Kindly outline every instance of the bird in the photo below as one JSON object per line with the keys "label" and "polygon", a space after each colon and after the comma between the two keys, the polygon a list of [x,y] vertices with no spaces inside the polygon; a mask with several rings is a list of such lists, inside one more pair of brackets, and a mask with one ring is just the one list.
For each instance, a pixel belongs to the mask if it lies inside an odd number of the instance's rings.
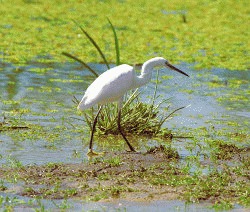
{"label": "bird", "polygon": [[137,152],[134,148],[130,143],[122,130],[120,122],[121,122],[121,112],[122,108],[123,98],[127,91],[143,86],[151,81],[152,73],[155,67],[161,67],[165,66],[172,70],[176,71],[188,77],[189,75],[172,65],[165,58],[161,57],[155,57],[150,59],[143,63],[141,70],[141,73],[138,77],[133,66],[126,64],[119,65],[106,71],[96,78],[90,85],[85,92],[84,96],[82,98],[77,107],[78,110],[83,111],[94,106],[98,104],[100,106],[93,121],[90,138],[89,145],[88,155],[94,155],[98,154],[93,151],[93,138],[98,117],[103,105],[113,102],[118,102],[118,114],[117,121],[118,129],[123,138],[127,144],[131,152]]}

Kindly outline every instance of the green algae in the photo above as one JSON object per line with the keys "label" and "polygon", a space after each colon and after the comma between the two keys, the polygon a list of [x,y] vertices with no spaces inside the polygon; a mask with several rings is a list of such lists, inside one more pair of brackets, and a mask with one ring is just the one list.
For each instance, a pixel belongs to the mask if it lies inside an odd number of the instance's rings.
{"label": "green algae", "polygon": [[[144,153],[133,154],[129,153],[121,153],[124,143],[120,138],[119,140],[111,138],[98,141],[98,145],[104,145],[110,148],[113,143],[117,146],[116,150],[110,150],[108,155],[78,164],[48,163],[41,166],[33,165],[24,166],[20,161],[13,157],[9,157],[5,164],[2,165],[0,169],[1,173],[0,178],[4,180],[0,186],[5,192],[9,191],[9,185],[5,184],[5,181],[16,184],[24,181],[22,188],[21,195],[30,197],[34,200],[41,198],[58,199],[79,198],[83,201],[97,201],[132,197],[140,200],[141,195],[150,200],[159,198],[158,194],[162,196],[162,192],[169,195],[163,198],[181,199],[191,203],[197,202],[202,203],[206,202],[211,203],[215,209],[233,209],[236,203],[246,207],[250,206],[248,192],[249,182],[248,178],[249,168],[249,148],[244,147],[249,139],[248,129],[234,121],[230,131],[226,128],[219,129],[213,126],[207,127],[201,127],[188,132],[194,139],[183,140],[181,145],[189,151],[188,156],[181,157],[176,150],[169,145],[166,145],[166,139],[158,142],[162,144],[158,147],[151,147]],[[5,132],[14,139],[16,135],[16,142],[21,142],[27,139],[34,141],[43,139],[47,141],[49,149],[59,148],[57,142],[71,142],[73,132],[63,126],[57,126],[52,128],[35,126],[29,125],[28,133],[10,131]],[[79,135],[79,129],[75,129],[74,133]],[[15,123],[21,123],[23,120],[20,120]],[[139,146],[145,146],[142,142]],[[228,165],[229,162],[234,165]],[[22,204],[27,205],[24,201]]]}
{"label": "green algae", "polygon": [[[49,163],[42,166],[30,165],[32,166],[15,166],[19,161],[15,161],[14,166],[6,166],[1,168],[1,177],[7,181],[24,182],[20,195],[36,198],[46,198],[59,199],[76,198],[85,201],[115,200],[117,199],[140,200],[142,198],[148,200],[158,199],[160,195],[165,194],[164,198],[170,198],[181,199],[190,202],[212,202],[214,208],[228,209],[232,209],[236,203],[245,206],[249,206],[249,188],[248,174],[249,170],[249,160],[241,159],[240,163],[236,166],[230,166],[226,164],[222,158],[216,158],[217,166],[212,166],[208,163],[200,167],[194,172],[187,170],[185,165],[179,165],[179,157],[166,157],[166,151],[172,152],[174,149],[161,147],[153,149],[143,154],[118,154],[114,152],[90,162],[86,162],[78,164]],[[203,168],[210,168],[208,173],[201,172]],[[3,189],[8,191],[9,187],[2,183]],[[234,160],[237,158],[227,158]]]}
{"label": "green algae", "polygon": [[[115,155],[110,158],[99,159],[92,162],[83,161],[84,168],[75,171],[77,164],[53,163],[48,163],[43,166],[24,166],[16,157],[9,157],[6,163],[0,169],[0,173],[7,174],[0,177],[13,185],[25,182],[24,190],[21,194],[37,200],[44,197],[54,199],[61,198],[66,200],[70,198],[79,198],[80,194],[84,193],[83,201],[115,200],[118,198],[122,199],[135,194],[148,195],[149,200],[159,199],[167,191],[175,193],[174,199],[182,199],[188,202],[212,203],[215,209],[233,209],[237,203],[242,206],[249,207],[249,179],[249,149],[245,146],[249,145],[249,120],[236,120],[228,114],[224,116],[225,120],[216,120],[216,116],[209,119],[206,126],[201,126],[195,129],[188,129],[185,135],[193,139],[183,139],[178,145],[186,149],[188,153],[184,156],[180,156],[176,150],[170,146],[161,152],[156,153],[157,157],[164,156],[164,163],[157,163],[148,167],[143,165],[138,168],[134,160],[129,166],[128,172],[119,169],[124,166],[127,158],[123,159],[124,141],[118,136],[101,136],[96,142],[99,149],[108,149],[111,154],[115,151],[119,152],[119,156]],[[65,90],[65,85],[76,84],[83,84],[78,76],[71,81],[72,73],[68,79],[60,78],[56,75],[55,84],[47,85],[46,83],[38,87],[27,87],[27,91],[36,91],[40,94],[46,94],[38,101],[36,93],[31,99],[29,94],[21,100],[7,100],[3,99],[3,107],[6,111],[3,126],[7,121],[10,127],[28,126],[26,130],[14,130],[10,128],[1,134],[9,137],[0,142],[13,143],[19,148],[23,148],[20,144],[27,141],[29,145],[44,140],[43,146],[46,151],[54,151],[60,149],[62,144],[84,137],[82,142],[83,146],[87,143],[88,135],[81,123],[70,123],[69,114],[77,114],[76,109],[63,103],[61,97],[72,96],[72,91]],[[228,108],[235,109],[243,107],[248,103],[243,99],[249,94],[247,80],[228,79],[227,83],[222,77],[212,77],[206,85],[209,91],[214,94],[221,105],[228,104]],[[146,146],[150,150],[151,145],[146,143],[150,140],[139,137],[130,137],[137,149],[142,149]],[[0,197],[0,202],[3,207],[12,209],[20,200]],[[29,115],[39,117],[35,124],[31,124],[26,119]],[[2,182],[0,186],[7,194],[11,188],[9,184]],[[26,105],[37,104],[42,106],[39,112]],[[159,138],[156,142],[165,145],[169,143],[169,139]],[[192,94],[196,92],[189,89],[181,89],[182,93]],[[161,188],[165,189],[151,192],[145,188]],[[139,190],[136,186],[143,181],[143,187]],[[106,171],[110,168],[118,169],[117,171]],[[43,118],[45,118],[46,126],[42,126]],[[185,129],[181,128],[179,134],[183,134]],[[105,185],[110,179],[113,184]],[[48,82],[53,82],[54,78],[49,78]],[[89,181],[97,181],[94,186]],[[79,153],[75,152],[75,157],[79,157]],[[85,172],[85,168],[90,168],[90,171]],[[74,185],[75,180],[79,180],[78,184]],[[203,114],[195,116],[202,118]],[[125,183],[132,183],[128,187]],[[172,140],[174,145],[177,140]],[[1,160],[7,155],[2,155]],[[68,180],[69,184],[63,184]],[[140,157],[136,154],[135,159]],[[47,73],[54,76],[52,72]],[[60,98],[56,96],[60,93]],[[38,70],[36,74],[40,75]],[[224,96],[220,96],[222,92]]]}
{"label": "green algae", "polygon": [[88,40],[84,38],[79,29],[72,21],[73,19],[87,30],[99,44],[106,54],[108,61],[115,62],[115,53],[113,43],[113,36],[106,18],[107,16],[112,22],[116,30],[120,43],[121,62],[133,64],[143,62],[150,57],[157,55],[166,57],[175,64],[181,61],[196,64],[196,68],[204,68],[219,67],[234,70],[248,70],[249,38],[248,25],[249,21],[247,0],[240,1],[236,4],[234,0],[222,1],[203,0],[199,1],[184,1],[178,0],[174,2],[156,1],[98,1],[52,1],[25,1],[17,0],[14,5],[9,1],[2,1],[0,9],[1,18],[0,31],[0,38],[2,42],[0,48],[2,60],[18,64],[22,64],[32,60],[43,61],[48,63],[55,60],[62,62],[66,60],[60,53],[64,51],[72,53],[85,61],[98,62],[103,60],[93,50]]}

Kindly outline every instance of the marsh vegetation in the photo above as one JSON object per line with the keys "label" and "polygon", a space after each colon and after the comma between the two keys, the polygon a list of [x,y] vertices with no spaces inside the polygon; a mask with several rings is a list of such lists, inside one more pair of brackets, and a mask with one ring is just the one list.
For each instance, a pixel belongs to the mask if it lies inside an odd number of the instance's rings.
{"label": "marsh vegetation", "polygon": [[[58,3],[56,8],[47,1],[21,1],[16,4],[2,0],[0,9],[1,17],[1,34],[2,39],[0,63],[0,146],[0,207],[9,212],[15,209],[33,209],[39,211],[58,209],[81,209],[91,202],[100,203],[100,210],[106,210],[105,203],[110,202],[110,209],[125,210],[129,209],[128,202],[134,206],[131,210],[142,208],[141,202],[146,200],[145,208],[157,201],[179,200],[195,207],[203,207],[219,210],[248,208],[250,203],[249,194],[249,98],[249,83],[250,75],[247,71],[248,38],[247,27],[247,1],[239,1],[236,6],[234,1],[192,1],[188,4],[182,1],[167,5],[161,1],[146,1],[144,7],[137,1],[97,1],[95,8],[88,2],[81,4],[75,1]],[[152,83],[146,88],[127,95],[123,115],[123,123],[130,140],[140,153],[127,153],[124,149],[124,143],[116,129],[116,104],[107,106],[100,117],[97,130],[95,148],[106,153],[100,157],[88,159],[86,155],[89,136],[89,127],[95,113],[95,108],[86,112],[84,116],[76,110],[76,102],[95,77],[107,69],[123,62],[137,64],[136,69],[148,58],[157,55],[163,55],[173,63],[182,62],[177,65],[190,73],[191,79],[185,80],[164,70],[155,73]],[[85,35],[90,35],[99,48],[93,46],[93,42]],[[151,9],[145,17],[146,7]],[[106,15],[108,11],[110,15],[108,21]],[[117,202],[124,204],[119,208]],[[190,108],[182,108],[190,104]]]}

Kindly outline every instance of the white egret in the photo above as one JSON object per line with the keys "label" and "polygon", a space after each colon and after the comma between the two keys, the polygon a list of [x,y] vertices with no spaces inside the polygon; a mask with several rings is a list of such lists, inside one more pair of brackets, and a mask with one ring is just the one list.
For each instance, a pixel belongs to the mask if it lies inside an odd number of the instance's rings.
{"label": "white egret", "polygon": [[87,89],[77,108],[81,111],[92,107],[97,104],[101,105],[96,115],[92,126],[92,130],[89,145],[89,154],[94,154],[92,148],[93,141],[93,137],[98,116],[104,104],[116,101],[118,102],[118,118],[117,122],[119,131],[126,142],[130,150],[131,151],[135,152],[135,150],[129,142],[122,131],[120,123],[121,119],[121,115],[122,103],[124,94],[128,91],[142,86],[149,82],[151,78],[152,74],[153,68],[157,66],[165,66],[189,77],[189,75],[170,64],[167,60],[161,57],[156,57],[149,60],[144,63],[141,70],[141,73],[138,77],[133,67],[129,65],[125,64],[112,68],[101,74]]}

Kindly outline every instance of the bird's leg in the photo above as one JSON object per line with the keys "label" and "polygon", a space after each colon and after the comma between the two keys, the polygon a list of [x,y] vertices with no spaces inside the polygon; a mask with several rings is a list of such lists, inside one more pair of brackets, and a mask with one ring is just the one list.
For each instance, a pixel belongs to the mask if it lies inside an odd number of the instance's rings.
{"label": "bird's leg", "polygon": [[91,153],[89,154],[93,153],[92,147],[93,145],[93,138],[94,134],[97,121],[98,117],[99,114],[102,108],[102,106],[99,107],[101,108],[99,108],[94,120],[92,127],[92,129],[89,145],[89,150],[88,154]]}
{"label": "bird's leg", "polygon": [[117,123],[118,125],[118,129],[121,134],[123,138],[126,142],[132,152],[137,152],[135,150],[129,142],[122,131],[120,123],[121,119],[121,109],[119,109],[118,112],[118,119]]}

